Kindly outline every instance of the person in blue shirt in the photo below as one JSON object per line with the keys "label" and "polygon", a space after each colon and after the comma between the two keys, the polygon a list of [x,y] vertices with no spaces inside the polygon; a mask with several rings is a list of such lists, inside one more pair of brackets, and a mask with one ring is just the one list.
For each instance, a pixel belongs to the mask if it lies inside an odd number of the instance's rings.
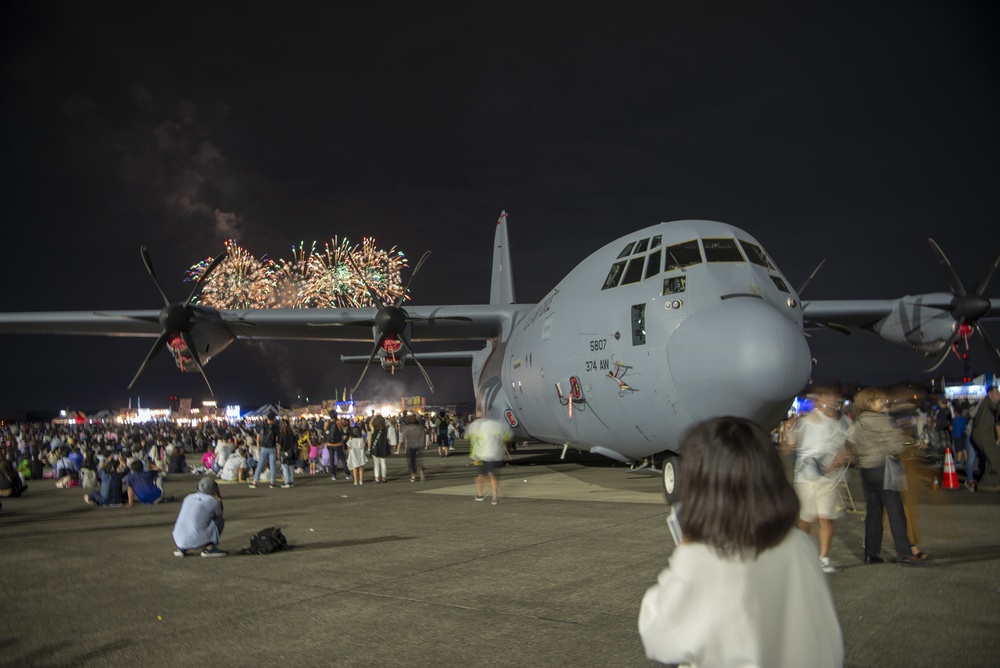
{"label": "person in blue shirt", "polygon": [[119,455],[113,454],[106,457],[99,470],[101,485],[100,491],[96,490],[84,495],[84,500],[88,505],[117,506],[123,505],[123,481],[126,475],[126,470],[119,470],[120,462]]}
{"label": "person in blue shirt", "polygon": [[134,460],[130,467],[132,471],[125,476],[125,483],[127,488],[128,506],[132,507],[137,503],[148,505],[154,504],[163,500],[163,492],[156,483],[159,473],[152,464],[150,470],[145,470],[142,461]]}

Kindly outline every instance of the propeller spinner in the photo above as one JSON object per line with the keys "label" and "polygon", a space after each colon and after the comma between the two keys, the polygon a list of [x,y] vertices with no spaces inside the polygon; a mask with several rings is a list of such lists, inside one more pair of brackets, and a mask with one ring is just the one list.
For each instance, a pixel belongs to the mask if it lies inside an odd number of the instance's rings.
{"label": "propeller spinner", "polygon": [[[374,329],[376,333],[376,341],[371,353],[357,381],[351,390],[352,394],[359,387],[370,365],[383,347],[392,352],[401,349],[412,359],[422,374],[431,392],[434,393],[434,386],[428,374],[410,347],[404,335],[409,323],[433,320],[429,318],[412,318],[401,306],[411,283],[432,252],[426,251],[415,266],[407,284],[395,303],[385,304],[360,271],[348,253],[347,257],[354,270],[363,282],[372,300],[379,308],[374,320]],[[432,319],[469,321],[468,317],[454,316],[446,316]]]}
{"label": "propeller spinner", "polygon": [[143,245],[140,252],[145,266],[157,289],[163,298],[165,305],[161,310],[158,319],[162,330],[127,388],[133,387],[150,362],[168,343],[173,338],[179,336],[190,353],[206,383],[210,392],[214,397],[214,392],[208,380],[194,344],[191,332],[197,316],[190,305],[203,288],[209,276],[227,256],[225,252],[215,257],[195,285],[185,302],[171,302],[157,280],[147,247]]}
{"label": "propeller spinner", "polygon": [[948,311],[956,321],[953,332],[932,365],[923,370],[929,373],[937,369],[945,360],[960,336],[967,336],[973,330],[977,331],[983,340],[995,370],[1000,374],[1000,351],[991,339],[979,320],[991,308],[991,301],[984,294],[994,272],[1000,264],[1000,254],[992,263],[977,283],[972,293],[968,293],[946,256],[933,239],[928,240],[946,274],[951,288],[952,298],[948,304],[942,304],[937,306]]}

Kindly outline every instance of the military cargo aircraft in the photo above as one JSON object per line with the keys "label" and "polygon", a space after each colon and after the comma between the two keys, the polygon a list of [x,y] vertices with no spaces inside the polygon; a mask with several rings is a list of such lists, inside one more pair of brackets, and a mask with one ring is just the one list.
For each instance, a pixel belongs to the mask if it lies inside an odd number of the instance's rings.
{"label": "military cargo aircraft", "polygon": [[[804,301],[755,238],[739,228],[721,222],[690,220],[662,223],[625,235],[586,257],[537,304],[516,303],[505,212],[496,224],[489,304],[402,306],[402,298],[386,305],[369,286],[376,308],[219,310],[196,304],[197,291],[223,257],[216,258],[185,302],[170,302],[157,280],[146,248],[141,256],[166,305],[158,311],[0,313],[0,333],[88,334],[157,337],[132,381],[133,385],[159,350],[169,348],[181,370],[204,373],[204,366],[236,339],[287,339],[375,342],[368,356],[342,356],[342,361],[364,363],[358,385],[376,358],[386,372],[397,373],[411,360],[434,390],[425,365],[470,365],[479,413],[507,422],[516,440],[532,439],[599,454],[628,464],[650,459],[661,469],[667,500],[675,500],[679,489],[678,442],[683,431],[696,421],[723,415],[744,416],[770,429],[785,415],[793,398],[808,385],[812,360],[805,333],[809,328],[868,329],[882,338],[934,356],[928,371],[941,364],[959,337],[978,330],[995,365],[1000,368],[1000,354],[979,320],[1000,313],[1000,300],[983,296],[1000,256],[971,292],[966,291],[941,249],[930,242],[951,283],[951,291],[885,300]],[[415,353],[412,344],[427,341],[481,341],[482,349]],[[427,257],[425,253],[410,276],[411,282]]]}

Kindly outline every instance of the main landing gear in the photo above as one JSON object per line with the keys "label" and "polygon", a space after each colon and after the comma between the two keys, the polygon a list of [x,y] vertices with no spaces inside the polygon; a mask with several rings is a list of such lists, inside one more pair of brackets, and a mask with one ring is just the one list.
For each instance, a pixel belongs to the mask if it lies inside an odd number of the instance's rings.
{"label": "main landing gear", "polygon": [[664,492],[667,502],[672,505],[679,502],[680,497],[679,493],[680,487],[679,456],[671,452],[666,452],[662,461],[662,479]]}

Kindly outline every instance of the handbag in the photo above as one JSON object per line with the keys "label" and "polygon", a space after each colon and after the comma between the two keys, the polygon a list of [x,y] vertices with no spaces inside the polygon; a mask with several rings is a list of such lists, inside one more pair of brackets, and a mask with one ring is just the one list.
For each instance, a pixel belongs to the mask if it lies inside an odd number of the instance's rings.
{"label": "handbag", "polygon": [[899,492],[907,491],[908,487],[906,473],[899,459],[896,455],[887,455],[885,463],[885,469],[883,485],[883,490],[891,490]]}

